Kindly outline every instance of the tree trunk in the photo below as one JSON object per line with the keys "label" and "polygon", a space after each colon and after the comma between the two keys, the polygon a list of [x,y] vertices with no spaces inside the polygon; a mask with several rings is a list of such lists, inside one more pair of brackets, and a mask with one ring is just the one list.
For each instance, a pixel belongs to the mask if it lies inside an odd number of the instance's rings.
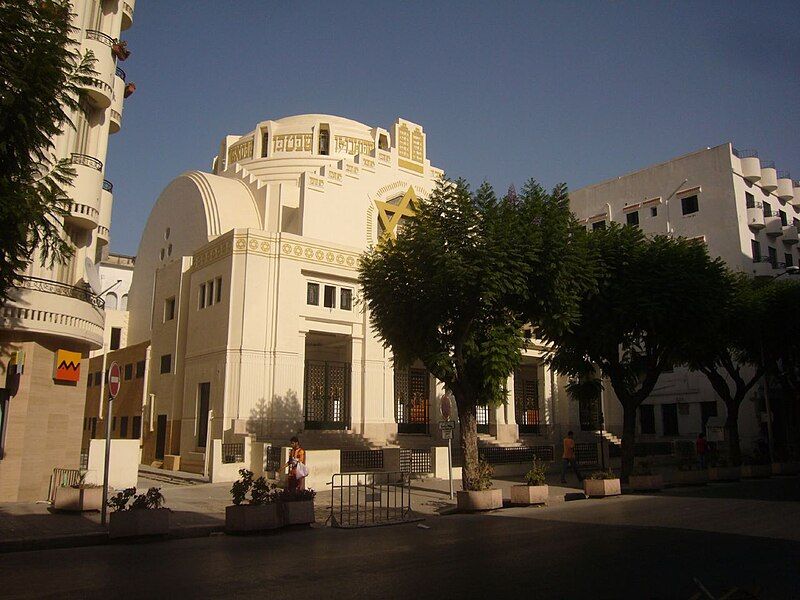
{"label": "tree trunk", "polygon": [[626,403],[623,406],[623,422],[622,445],[621,470],[621,480],[626,483],[634,468],[635,456],[636,415],[638,410]]}
{"label": "tree trunk", "polygon": [[741,464],[741,454],[739,432],[738,428],[739,404],[735,399],[730,402],[726,402],[727,416],[725,426],[728,438],[728,444],[729,460],[733,466],[737,466]]}
{"label": "tree trunk", "polygon": [[462,486],[464,490],[477,489],[470,483],[477,481],[478,467],[477,430],[476,407],[475,403],[462,394],[455,393],[460,425],[460,440],[463,458],[462,473]]}

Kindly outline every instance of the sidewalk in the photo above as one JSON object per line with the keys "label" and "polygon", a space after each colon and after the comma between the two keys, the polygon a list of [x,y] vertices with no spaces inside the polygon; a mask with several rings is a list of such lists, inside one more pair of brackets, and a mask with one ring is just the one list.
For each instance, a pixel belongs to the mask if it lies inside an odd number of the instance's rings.
{"label": "sidewalk", "polygon": [[[105,544],[109,541],[105,530],[100,524],[100,512],[74,513],[55,512],[45,503],[0,503],[0,553],[61,547],[72,547]],[[166,499],[166,506],[171,509],[170,538],[201,537],[224,531],[225,507],[229,505],[231,483],[203,483],[199,481],[164,481],[157,472],[143,471],[140,475],[138,488],[142,490],[152,487],[160,487]],[[449,481],[429,478],[411,480],[411,509],[420,517],[427,518],[454,512],[456,501],[449,498]],[[313,527],[324,527],[328,518],[331,495],[330,490],[317,490],[315,509],[317,522]],[[578,487],[571,488],[550,483],[550,504],[563,502],[566,494],[578,492]],[[505,499],[510,496],[510,486],[521,482],[521,478],[494,479],[495,486],[503,489]],[[461,481],[454,481],[454,491],[460,489]]]}

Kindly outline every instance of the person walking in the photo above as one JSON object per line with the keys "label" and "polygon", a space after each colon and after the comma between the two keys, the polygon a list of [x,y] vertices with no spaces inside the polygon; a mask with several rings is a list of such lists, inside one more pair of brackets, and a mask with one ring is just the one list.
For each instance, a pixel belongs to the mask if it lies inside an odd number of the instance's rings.
{"label": "person walking", "polygon": [[563,458],[562,468],[561,483],[567,483],[566,479],[567,469],[571,465],[580,483],[583,479],[579,471],[575,457],[575,444],[573,431],[570,430],[563,441],[563,447],[562,460]]}
{"label": "person walking", "polygon": [[289,459],[285,466],[288,470],[286,485],[287,491],[293,492],[305,489],[305,479],[307,472],[305,451],[300,444],[298,437],[295,436],[290,439],[291,449]]}
{"label": "person walking", "polygon": [[707,455],[709,451],[708,443],[705,438],[706,436],[705,432],[700,432],[696,440],[696,452],[698,460],[699,465],[701,469],[705,469],[707,465]]}

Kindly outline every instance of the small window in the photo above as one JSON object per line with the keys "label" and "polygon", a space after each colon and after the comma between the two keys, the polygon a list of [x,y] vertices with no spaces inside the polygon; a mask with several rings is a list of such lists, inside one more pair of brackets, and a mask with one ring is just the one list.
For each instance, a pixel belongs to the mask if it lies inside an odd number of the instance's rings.
{"label": "small window", "polygon": [[217,303],[221,302],[222,294],[222,281],[221,277],[217,277],[215,281],[215,287],[214,285],[215,293],[215,302]]}
{"label": "small window", "polygon": [[145,362],[143,359],[142,361],[138,361],[136,364],[136,372],[135,377],[137,378],[141,378],[144,376],[145,368]]}
{"label": "small window", "polygon": [[667,404],[662,404],[661,406],[663,429],[663,436],[675,436],[679,435],[677,403],[669,403]]}
{"label": "small window", "polygon": [[592,226],[592,230],[603,230],[606,228],[606,224],[604,220],[602,221],[598,221],[593,223]]}
{"label": "small window", "polygon": [[771,205],[769,203],[765,202],[763,204],[763,213],[765,217],[771,217],[772,215]]}
{"label": "small window", "polygon": [[317,306],[319,305],[319,298],[320,288],[319,284],[315,283],[307,283],[307,304]]}
{"label": "small window", "polygon": [[214,282],[209,280],[206,284],[206,305],[209,306],[213,305],[214,301]]}
{"label": "small window", "polygon": [[656,434],[654,407],[653,405],[642,404],[639,408],[639,415],[641,434]]}
{"label": "small window", "polygon": [[132,379],[133,377],[133,363],[129,363],[125,365],[124,370],[124,379],[127,381]]}
{"label": "small window", "polygon": [[206,286],[204,283],[199,285],[198,304],[198,308],[203,309],[206,305]]}
{"label": "small window", "polygon": [[267,131],[264,131],[262,135],[262,140],[261,157],[264,158],[268,156],[269,140],[269,135]]}
{"label": "small window", "polygon": [[389,148],[387,135],[385,134],[381,134],[380,133],[378,146],[380,150],[388,150]]}
{"label": "small window", "polygon": [[341,288],[340,293],[340,309],[349,311],[352,310],[352,290],[348,288]]}
{"label": "small window", "polygon": [[137,439],[141,437],[141,416],[134,416],[132,419],[132,438]]}
{"label": "small window", "polygon": [[116,350],[120,348],[121,340],[121,328],[112,327],[111,331],[110,344],[110,350]]}
{"label": "small window", "polygon": [[751,248],[752,252],[753,262],[760,262],[761,258],[761,249],[760,242],[756,240],[751,240]]}
{"label": "small window", "polygon": [[628,225],[635,226],[639,226],[639,215],[638,211],[631,211],[626,214],[626,220]]}
{"label": "small window", "polygon": [[128,417],[123,415],[120,419],[120,438],[127,438],[128,428]]}
{"label": "small window", "polygon": [[784,257],[785,259],[785,265],[786,267],[790,267],[794,266],[793,257],[791,253],[785,253]]}
{"label": "small window", "polygon": [[100,385],[102,380],[102,375],[101,371],[96,371],[94,377],[95,385]]}
{"label": "small window", "polygon": [[160,365],[160,374],[167,374],[171,372],[171,354],[166,354],[161,356]]}
{"label": "small window", "polygon": [[656,217],[658,214],[658,207],[656,206],[654,206],[650,208],[650,216],[652,217]]}
{"label": "small window", "polygon": [[87,387],[92,387],[93,383],[93,375],[91,372],[88,374],[87,381]]}
{"label": "small window", "polygon": [[773,269],[778,269],[777,253],[777,249],[773,247],[768,247],[768,251],[769,261]]}
{"label": "small window", "polygon": [[687,215],[695,213],[699,211],[698,196],[694,194],[693,196],[689,196],[681,198],[682,212],[683,215]]}
{"label": "small window", "polygon": [[116,426],[117,421],[117,417],[115,416],[113,417],[112,418],[112,423],[111,427],[112,431],[116,431],[117,424]]}
{"label": "small window", "polygon": [[319,155],[329,155],[330,137],[330,133],[327,125],[322,125],[320,129],[319,136]]}
{"label": "small window", "polygon": [[336,287],[332,286],[324,285],[324,306],[327,308],[336,308]]}
{"label": "small window", "polygon": [[84,419],[83,425],[83,429],[84,431],[88,429],[88,419],[86,416]]}
{"label": "small window", "polygon": [[788,220],[786,212],[782,210],[779,210],[779,215],[781,222],[782,226],[787,226],[788,224]]}
{"label": "small window", "polygon": [[749,192],[745,192],[746,200],[746,208],[755,208],[756,204],[755,203],[755,199],[754,195]]}
{"label": "small window", "polygon": [[164,309],[164,314],[163,321],[165,322],[173,320],[175,315],[175,297],[171,297],[165,300]]}

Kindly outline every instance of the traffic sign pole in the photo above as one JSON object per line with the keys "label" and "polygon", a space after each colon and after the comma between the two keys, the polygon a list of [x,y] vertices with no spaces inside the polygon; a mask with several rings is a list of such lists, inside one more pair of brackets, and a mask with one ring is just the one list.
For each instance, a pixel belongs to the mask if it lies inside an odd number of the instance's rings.
{"label": "traffic sign pole", "polygon": [[448,460],[449,482],[449,496],[452,501],[454,495],[453,484],[452,461],[452,436],[448,438]]}
{"label": "traffic sign pole", "polygon": [[101,525],[105,526],[107,522],[107,505],[109,481],[110,452],[113,403],[114,398],[119,391],[121,376],[119,365],[115,362],[112,362],[108,372],[108,405],[106,413],[106,428],[105,451],[104,465],[103,492],[101,510]]}

